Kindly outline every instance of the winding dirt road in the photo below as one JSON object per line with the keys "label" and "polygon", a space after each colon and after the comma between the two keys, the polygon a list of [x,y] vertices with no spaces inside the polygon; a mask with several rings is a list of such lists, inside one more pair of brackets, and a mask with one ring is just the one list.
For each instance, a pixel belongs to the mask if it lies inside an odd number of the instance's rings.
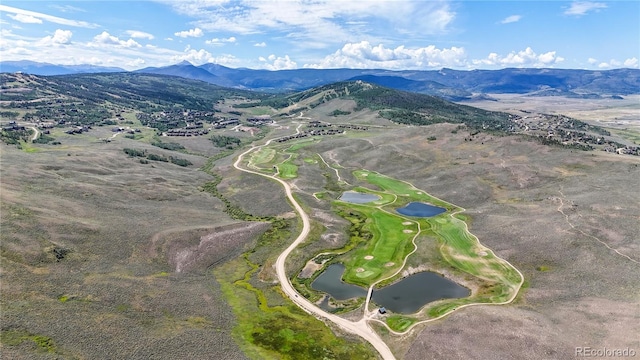
{"label": "winding dirt road", "polygon": [[[269,178],[278,182],[284,187],[287,197],[301,218],[303,223],[302,231],[289,247],[282,252],[277,259],[275,264],[277,276],[283,291],[294,303],[308,313],[321,318],[327,319],[346,331],[357,335],[363,338],[371,344],[379,353],[384,360],[395,360],[395,357],[384,341],[368,326],[367,321],[369,317],[365,309],[365,316],[357,322],[353,322],[327,312],[321,309],[299,294],[293,287],[286,273],[285,265],[287,257],[297,246],[305,240],[310,231],[310,221],[308,216],[293,196],[290,185],[286,182],[272,175],[265,174],[240,167],[243,157],[253,151],[269,144],[274,139],[271,139],[263,145],[252,147],[238,156],[238,158],[233,165],[237,169],[241,171]],[[372,295],[370,290],[368,296]]]}

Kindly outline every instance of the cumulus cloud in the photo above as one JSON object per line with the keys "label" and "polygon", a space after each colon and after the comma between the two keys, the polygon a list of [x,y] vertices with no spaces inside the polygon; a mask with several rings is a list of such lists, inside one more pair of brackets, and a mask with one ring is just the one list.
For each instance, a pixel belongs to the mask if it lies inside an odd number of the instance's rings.
{"label": "cumulus cloud", "polygon": [[255,43],[254,46],[257,47],[265,47],[268,45],[264,42],[259,42],[261,43]]}
{"label": "cumulus cloud", "polygon": [[54,16],[42,13],[25,10],[4,5],[0,5],[0,11],[6,12],[15,15],[9,15],[16,19],[19,15],[22,20],[28,19],[26,20],[33,22],[37,20],[43,21],[42,20],[63,25],[78,27],[90,28],[94,28],[99,27],[99,25],[82,21],[67,19]]}
{"label": "cumulus cloud", "polygon": [[318,63],[312,64],[306,64],[305,67],[314,68],[374,68],[397,69],[413,69],[438,68],[452,66],[465,66],[465,48],[455,47],[439,49],[432,45],[426,47],[416,48],[408,48],[404,46],[399,46],[395,48],[388,48],[381,44],[373,46],[367,41],[362,41],[358,43],[347,43],[342,48],[330,55],[326,56],[323,60]]}
{"label": "cumulus cloud", "polygon": [[31,23],[42,24],[43,22],[42,20],[31,15],[27,15],[20,13],[12,15],[10,13],[8,16],[13,19],[19,22],[24,23]]}
{"label": "cumulus cloud", "polygon": [[564,61],[565,59],[557,55],[555,50],[540,54],[537,54],[532,48],[528,47],[525,50],[517,52],[511,52],[505,56],[501,56],[496,53],[490,53],[486,58],[471,60],[474,65],[496,66],[509,67],[544,67],[553,65]]}
{"label": "cumulus cloud", "polygon": [[500,22],[503,24],[505,24],[517,22],[523,17],[520,15],[512,15],[507,17]]}
{"label": "cumulus cloud", "polygon": [[69,44],[72,36],[72,32],[68,30],[57,29],[52,36],[47,36],[40,40],[40,44],[45,45],[60,45]]}
{"label": "cumulus cloud", "polygon": [[200,37],[204,35],[203,31],[200,28],[196,27],[196,28],[188,30],[178,32],[174,33],[175,36],[184,38],[191,37]]}
{"label": "cumulus cloud", "polygon": [[126,63],[126,66],[130,68],[138,68],[145,64],[146,62],[144,59],[140,58],[136,58]]}
{"label": "cumulus cloud", "polygon": [[634,68],[638,68],[639,62],[640,61],[636,58],[635,57],[627,59],[624,61],[624,65],[625,67]]}
{"label": "cumulus cloud", "polygon": [[234,43],[238,40],[234,37],[232,36],[228,38],[214,38],[210,40],[205,41],[206,44],[217,46],[221,46],[225,44],[226,43]]}
{"label": "cumulus cloud", "polygon": [[564,13],[565,15],[576,16],[581,16],[586,14],[592,11],[598,11],[601,9],[607,8],[607,4],[599,2],[583,1],[574,1],[568,9]]}
{"label": "cumulus cloud", "polygon": [[593,58],[588,58],[588,63],[593,65],[597,63],[598,61],[597,59]]}
{"label": "cumulus cloud", "polygon": [[134,30],[127,30],[126,33],[129,37],[134,38],[138,38],[151,40],[155,38],[154,37],[152,34],[146,32]]}
{"label": "cumulus cloud", "polygon": [[290,59],[289,55],[285,55],[284,57],[280,57],[272,54],[266,58],[262,57],[262,56],[258,58],[261,63],[263,68],[270,70],[282,70],[295,69],[298,67],[296,62]]}
{"label": "cumulus cloud", "polygon": [[239,61],[235,56],[228,54],[223,54],[218,56],[214,56],[209,52],[203,49],[196,50],[187,45],[183,53],[178,54],[174,55],[171,59],[173,63],[175,63],[186,60],[195,65],[201,65],[207,63],[214,63],[226,66],[233,66],[237,65]]}
{"label": "cumulus cloud", "polygon": [[115,36],[111,35],[108,32],[104,31],[101,34],[97,35],[93,38],[95,45],[112,45],[129,48],[138,48],[142,46],[133,39],[126,40],[122,40]]}
{"label": "cumulus cloud", "polygon": [[616,59],[612,59],[607,62],[608,61],[602,62],[600,62],[597,66],[602,69],[618,68],[622,67],[631,68],[638,68],[639,62],[637,58],[633,57],[634,58],[629,58],[623,61],[618,60]]}

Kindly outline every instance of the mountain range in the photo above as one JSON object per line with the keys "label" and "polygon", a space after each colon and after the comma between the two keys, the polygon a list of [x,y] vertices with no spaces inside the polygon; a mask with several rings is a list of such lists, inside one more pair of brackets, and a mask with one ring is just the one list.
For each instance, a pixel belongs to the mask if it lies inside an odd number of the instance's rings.
{"label": "mountain range", "polygon": [[[132,72],[167,75],[203,81],[212,84],[240,89],[268,92],[297,91],[345,80],[360,80],[395,89],[437,96],[454,101],[471,100],[484,94],[499,93],[529,94],[547,96],[562,96],[592,98],[600,98],[604,96],[617,98],[621,95],[640,94],[640,69],[617,69],[602,71],[594,70],[560,69],[509,68],[498,70],[457,70],[444,68],[440,70],[408,70],[396,71],[380,69],[302,69],[273,71],[241,68],[231,68],[212,63],[196,66],[188,62],[184,61],[178,64],[162,67],[146,67]],[[0,72],[21,72],[39,75],[59,75],[81,73],[126,72],[120,68],[85,65],[57,65],[27,61],[0,61]]]}

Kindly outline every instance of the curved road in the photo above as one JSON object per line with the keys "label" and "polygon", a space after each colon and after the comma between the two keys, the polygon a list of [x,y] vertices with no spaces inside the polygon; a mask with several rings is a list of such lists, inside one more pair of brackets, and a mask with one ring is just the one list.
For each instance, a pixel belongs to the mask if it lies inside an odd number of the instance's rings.
{"label": "curved road", "polygon": [[280,254],[276,261],[276,272],[283,291],[295,304],[310,314],[327,319],[346,331],[360,336],[370,343],[380,354],[384,360],[396,360],[386,343],[366,324],[368,317],[365,310],[365,316],[357,322],[353,322],[327,312],[321,309],[299,294],[293,287],[285,271],[285,262],[290,253],[301,243],[305,240],[310,231],[310,223],[309,218],[300,205],[293,196],[290,185],[286,182],[272,175],[267,175],[259,172],[241,168],[239,165],[245,155],[253,151],[269,144],[273,139],[271,139],[263,145],[252,147],[238,156],[238,158],[233,165],[237,170],[269,178],[278,182],[284,187],[287,197],[301,218],[303,223],[302,231],[291,245]]}

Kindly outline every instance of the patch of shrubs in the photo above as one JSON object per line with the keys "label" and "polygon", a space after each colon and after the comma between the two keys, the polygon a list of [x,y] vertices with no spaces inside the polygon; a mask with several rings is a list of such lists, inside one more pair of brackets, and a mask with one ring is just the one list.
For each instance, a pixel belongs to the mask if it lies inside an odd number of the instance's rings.
{"label": "patch of shrubs", "polygon": [[224,147],[231,148],[235,145],[239,145],[241,141],[239,138],[221,135],[212,135],[211,140],[216,147]]}
{"label": "patch of shrubs", "polygon": [[184,150],[185,148],[184,146],[178,143],[172,142],[167,143],[165,142],[160,141],[156,141],[151,143],[154,146],[159,147],[163,149],[175,151]]}
{"label": "patch of shrubs", "polygon": [[345,111],[338,109],[335,110],[328,115],[332,116],[347,115],[351,114],[351,112],[349,111]]}
{"label": "patch of shrubs", "polygon": [[179,166],[185,167],[191,165],[193,163],[186,159],[170,156],[168,157],[161,155],[149,153],[145,150],[128,148],[124,148],[123,151],[131,157],[141,157],[140,162],[142,164],[148,164],[148,160],[154,161],[165,162],[170,162]]}

